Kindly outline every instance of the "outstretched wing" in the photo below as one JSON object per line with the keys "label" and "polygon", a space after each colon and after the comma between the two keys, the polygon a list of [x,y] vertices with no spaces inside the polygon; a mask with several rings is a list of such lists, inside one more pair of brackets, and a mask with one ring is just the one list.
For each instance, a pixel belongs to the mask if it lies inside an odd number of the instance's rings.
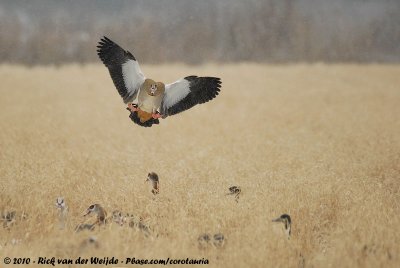
{"label": "outstretched wing", "polygon": [[221,82],[220,78],[212,77],[205,77],[189,76],[175,82],[171,84],[166,85],[165,93],[161,105],[161,114],[165,117],[176,114],[189,109],[198,104],[201,104],[209,101],[216,97],[220,93]]}
{"label": "outstretched wing", "polygon": [[144,75],[141,71],[138,63],[134,56],[128,51],[126,51],[108,38],[104,36],[98,44],[97,54],[108,69],[115,86],[119,93],[125,103],[131,102],[135,99],[138,92],[145,79]]}

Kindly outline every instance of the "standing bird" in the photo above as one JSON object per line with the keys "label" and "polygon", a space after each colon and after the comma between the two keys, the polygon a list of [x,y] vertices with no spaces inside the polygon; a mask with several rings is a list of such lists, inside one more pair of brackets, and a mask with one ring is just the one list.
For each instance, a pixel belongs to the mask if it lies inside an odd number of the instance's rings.
{"label": "standing bird", "polygon": [[63,197],[57,197],[55,205],[57,210],[58,210],[59,218],[59,223],[60,229],[63,229],[65,226],[65,224],[68,212],[68,206],[67,206]]}
{"label": "standing bird", "polygon": [[6,211],[1,214],[1,219],[3,222],[3,227],[6,228],[11,227],[16,221],[16,211]]}
{"label": "standing bird", "polygon": [[158,175],[154,172],[150,172],[152,173],[148,173],[148,178],[147,176],[146,182],[150,181],[152,185],[153,189],[150,191],[155,195],[159,193],[159,179]]}
{"label": "standing bird", "polygon": [[287,214],[282,214],[281,216],[277,218],[272,220],[274,222],[280,222],[284,224],[284,230],[286,234],[288,239],[290,238],[291,232],[291,217]]}
{"label": "standing bird", "polygon": [[229,193],[225,194],[228,195],[235,195],[235,201],[238,202],[240,193],[241,193],[241,188],[238,186],[233,186],[229,187]]}
{"label": "standing bird", "polygon": [[[154,124],[159,124],[159,118],[165,118],[189,109],[198,104],[201,104],[209,101],[216,97],[220,92],[221,82],[220,78],[212,77],[208,77],[188,76],[170,84],[165,84],[161,82],[157,82],[144,76],[135,57],[130,52],[125,50],[108,38],[104,36],[97,45],[97,52],[98,56],[108,69],[115,86],[123,100],[128,106],[127,109],[131,112],[130,117],[133,122],[141,126],[150,127]],[[137,99],[137,103],[132,103]]]}

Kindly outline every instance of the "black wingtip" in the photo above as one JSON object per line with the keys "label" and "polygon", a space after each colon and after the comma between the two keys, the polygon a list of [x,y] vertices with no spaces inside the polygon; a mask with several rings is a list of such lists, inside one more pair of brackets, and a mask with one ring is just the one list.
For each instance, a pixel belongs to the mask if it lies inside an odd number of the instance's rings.
{"label": "black wingtip", "polygon": [[173,115],[184,111],[189,109],[198,104],[202,104],[207,102],[213,99],[218,96],[221,90],[221,79],[217,77],[200,77],[193,75],[183,78],[189,82],[190,93],[184,98],[176,104],[171,107],[163,108],[162,113],[166,115]]}
{"label": "black wingtip", "polygon": [[103,42],[110,42],[115,43],[113,41],[106,36],[104,36],[100,38],[100,41]]}
{"label": "black wingtip", "polygon": [[106,36],[103,36],[98,43],[96,47],[97,49],[97,53],[99,57],[106,66],[110,65],[111,64],[121,64],[125,62],[129,59],[136,61],[136,59],[133,55],[133,54],[128,51],[125,50]]}

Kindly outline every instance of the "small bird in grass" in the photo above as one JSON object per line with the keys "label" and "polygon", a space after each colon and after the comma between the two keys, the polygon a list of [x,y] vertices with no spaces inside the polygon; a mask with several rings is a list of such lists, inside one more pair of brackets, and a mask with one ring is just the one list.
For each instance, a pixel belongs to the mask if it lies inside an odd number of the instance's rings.
{"label": "small bird in grass", "polygon": [[59,216],[60,227],[62,230],[65,226],[65,222],[67,217],[68,211],[68,206],[67,206],[63,197],[57,197],[55,205],[57,210],[58,210]]}
{"label": "small bird in grass", "polygon": [[144,220],[140,217],[137,217],[132,214],[127,213],[127,214],[124,213],[118,210],[114,210],[112,214],[112,220],[116,223],[122,226],[126,223],[130,228],[134,228],[143,232],[143,233],[147,238],[151,233],[151,228],[142,221]]}
{"label": "small bird in grass", "polygon": [[[208,77],[188,76],[170,84],[165,84],[145,77],[140,68],[137,60],[133,54],[125,50],[108,38],[104,36],[98,44],[97,54],[101,60],[108,69],[113,82],[124,102],[128,105],[127,109],[131,112],[130,117],[133,122],[144,127],[150,127],[154,124],[159,124],[159,118],[165,118],[189,109],[198,104],[201,104],[209,101],[216,97],[220,92],[221,82],[220,78],[214,77]],[[136,103],[133,102],[137,99]]]}
{"label": "small bird in grass", "polygon": [[126,213],[126,214],[122,212],[119,210],[114,210],[112,214],[112,221],[120,225],[121,226],[125,225],[127,223],[128,226],[132,228],[136,228],[143,232],[146,236],[150,234],[150,229],[147,225],[143,223],[143,219],[141,217],[137,217],[132,214]]}
{"label": "small bird in grass", "polygon": [[284,224],[284,231],[287,236],[288,240],[290,238],[291,232],[291,217],[287,214],[282,214],[281,216],[277,218],[272,220],[274,222],[280,222]]}
{"label": "small bird in grass", "polygon": [[205,233],[199,236],[197,240],[198,240],[199,246],[200,249],[204,249],[208,246],[211,239],[209,234]]}
{"label": "small bird in grass", "polygon": [[122,213],[122,212],[118,210],[114,210],[112,214],[112,218],[113,222],[114,222],[120,225],[121,226],[123,226],[126,222],[126,218],[127,220],[128,215],[124,215],[124,213]]}
{"label": "small bird in grass", "polygon": [[238,202],[240,193],[241,193],[241,188],[238,186],[233,186],[229,187],[229,193],[225,195],[235,195],[235,201]]}
{"label": "small bird in grass", "polygon": [[225,242],[225,238],[223,234],[221,233],[214,234],[214,235],[211,240],[211,235],[207,233],[203,233],[205,234],[201,234],[198,238],[199,247],[200,249],[204,249],[208,247],[212,240],[212,244],[216,247],[219,248],[223,246]]}
{"label": "small bird in grass", "polygon": [[3,227],[6,228],[11,227],[16,221],[16,211],[6,211],[1,214],[1,219],[3,222]]}
{"label": "small bird in grass", "polygon": [[143,218],[139,216],[134,216],[136,215],[127,213],[126,216],[128,224],[128,226],[133,228],[134,227],[138,227],[140,222],[143,222]]}
{"label": "small bird in grass", "polygon": [[83,216],[85,217],[91,214],[96,214],[96,221],[94,224],[102,225],[107,223],[107,214],[104,208],[99,204],[92,204],[92,205],[88,207],[88,208]]}
{"label": "small bird in grass", "polygon": [[58,209],[62,211],[66,210],[68,207],[66,205],[65,201],[63,197],[57,197],[56,200],[55,205],[57,210]]}
{"label": "small bird in grass", "polygon": [[151,182],[153,190],[152,188],[151,192],[155,195],[159,193],[159,179],[158,175],[154,172],[150,172],[152,173],[148,173],[148,178],[147,176],[146,182]]}
{"label": "small bird in grass", "polygon": [[145,237],[149,237],[150,236],[152,231],[150,227],[151,226],[149,226],[141,221],[139,221],[138,226],[137,226],[142,233],[143,233]]}
{"label": "small bird in grass", "polygon": [[214,246],[218,247],[222,247],[224,245],[225,239],[224,235],[222,233],[218,233],[213,236],[214,240],[213,242]]}
{"label": "small bird in grass", "polygon": [[154,233],[151,227],[145,223],[141,217],[138,218],[132,215],[129,222],[129,227],[141,231],[145,237],[149,237],[153,236]]}

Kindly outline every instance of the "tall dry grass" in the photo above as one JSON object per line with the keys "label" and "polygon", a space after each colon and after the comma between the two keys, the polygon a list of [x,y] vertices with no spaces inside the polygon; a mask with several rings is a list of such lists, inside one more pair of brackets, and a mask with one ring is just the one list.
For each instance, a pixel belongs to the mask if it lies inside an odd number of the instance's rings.
{"label": "tall dry grass", "polygon": [[[105,68],[101,65],[27,68],[15,66],[0,65],[0,210],[26,212],[29,217],[8,228],[0,228],[0,262],[5,257],[49,257],[106,256],[146,258],[208,258],[212,267],[396,267],[400,265],[400,235],[397,229],[400,224],[400,67],[395,65],[309,65],[275,66],[246,64],[232,65],[208,65],[192,67],[180,65],[142,66],[143,72],[156,80],[168,82],[190,74],[220,76],[223,82],[222,92],[214,101],[161,121],[160,125],[149,129],[141,128],[131,122]],[[83,210],[96,201],[110,211],[118,209],[145,217],[159,237],[147,238],[134,229],[112,225],[90,232],[73,233],[74,226],[83,221]],[[226,242],[223,248],[198,249],[197,237],[204,232],[225,234]],[[283,213],[291,214],[293,222],[292,236],[289,241],[279,234],[271,220]],[[56,196],[64,196],[69,207],[67,228],[60,231],[54,204]],[[160,174],[161,194],[154,198],[144,181],[151,170]],[[100,244],[98,249],[82,249],[79,244],[90,235],[96,235]],[[238,203],[225,194],[230,185],[241,185],[242,193]]]}

